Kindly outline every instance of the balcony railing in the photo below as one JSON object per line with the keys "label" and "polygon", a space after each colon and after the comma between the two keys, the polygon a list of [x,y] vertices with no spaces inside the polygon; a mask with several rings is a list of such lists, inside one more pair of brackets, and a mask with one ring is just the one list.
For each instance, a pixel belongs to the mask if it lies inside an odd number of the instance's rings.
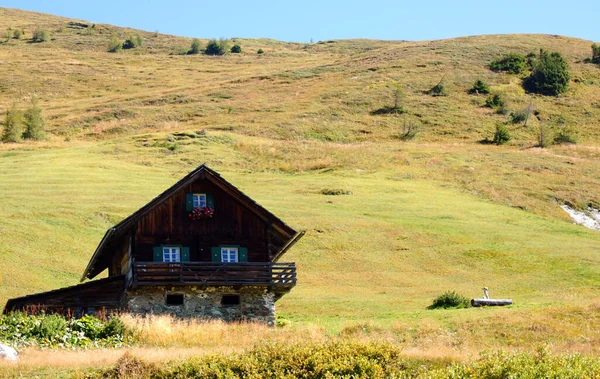
{"label": "balcony railing", "polygon": [[270,262],[260,263],[228,263],[194,262],[162,263],[154,262],[135,262],[133,266],[133,285],[184,285],[217,286],[245,285],[266,286],[284,289],[293,287],[296,283],[296,268],[295,263],[274,263]]}

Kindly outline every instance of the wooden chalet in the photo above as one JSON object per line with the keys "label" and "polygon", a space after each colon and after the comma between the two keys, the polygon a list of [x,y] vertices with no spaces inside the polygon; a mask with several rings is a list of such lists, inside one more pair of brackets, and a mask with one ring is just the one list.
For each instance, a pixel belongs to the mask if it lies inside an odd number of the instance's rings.
{"label": "wooden chalet", "polygon": [[303,234],[297,232],[221,177],[218,173],[203,165],[190,173],[160,195],[107,231],[85,269],[81,280],[91,279],[108,270],[108,277],[57,290],[11,299],[6,304],[5,313],[30,307],[41,308],[54,312],[79,314],[97,312],[101,309],[126,311],[138,314],[167,313],[185,317],[214,318],[228,320],[250,320],[274,323],[275,301],[296,285],[296,265],[290,262],[280,262],[280,258]]}

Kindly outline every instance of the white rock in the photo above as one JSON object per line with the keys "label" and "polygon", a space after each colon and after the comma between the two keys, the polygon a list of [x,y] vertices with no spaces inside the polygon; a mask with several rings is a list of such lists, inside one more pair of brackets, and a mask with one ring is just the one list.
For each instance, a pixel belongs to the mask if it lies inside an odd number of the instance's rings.
{"label": "white rock", "polygon": [[20,358],[18,358],[18,354],[16,350],[8,346],[1,344],[0,345],[0,359],[3,359],[11,361],[16,361]]}

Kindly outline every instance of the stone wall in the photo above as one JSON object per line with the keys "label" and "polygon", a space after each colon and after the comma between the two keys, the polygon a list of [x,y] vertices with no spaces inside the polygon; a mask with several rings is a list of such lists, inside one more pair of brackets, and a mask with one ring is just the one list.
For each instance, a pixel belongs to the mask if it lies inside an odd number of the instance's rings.
{"label": "stone wall", "polygon": [[[230,287],[218,287],[200,288],[193,286],[172,287],[168,286],[141,286],[126,292],[125,306],[130,313],[142,315],[155,314],[170,314],[180,317],[195,317],[203,319],[220,319],[226,321],[244,321],[261,322],[273,326],[275,322],[275,294],[261,287],[244,287],[240,289],[234,289]],[[239,295],[239,305],[222,305],[222,295]],[[183,305],[167,305],[167,298],[169,294],[183,295]]]}

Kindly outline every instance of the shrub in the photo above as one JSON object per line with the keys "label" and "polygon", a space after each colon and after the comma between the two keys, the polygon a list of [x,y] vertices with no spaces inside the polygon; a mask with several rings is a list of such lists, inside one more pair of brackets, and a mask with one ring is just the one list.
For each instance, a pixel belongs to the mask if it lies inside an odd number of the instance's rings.
{"label": "shrub", "polygon": [[421,127],[417,124],[412,122],[406,122],[403,127],[398,137],[400,140],[405,141],[411,140],[415,138],[420,131]]}
{"label": "shrub", "polygon": [[466,308],[470,306],[470,300],[464,296],[460,295],[454,291],[448,291],[434,299],[432,303],[427,309],[436,309],[441,308],[445,309],[452,308]]}
{"label": "shrub", "polygon": [[13,33],[13,38],[16,39],[21,39],[24,34],[24,31],[21,29],[15,29]]}
{"label": "shrub", "polygon": [[501,108],[505,105],[505,101],[503,96],[502,95],[498,93],[493,93],[495,94],[489,94],[487,98],[486,99],[485,106],[497,110]]}
{"label": "shrub", "polygon": [[37,98],[33,98],[30,106],[24,114],[24,118],[25,130],[22,136],[27,139],[40,140],[45,138],[44,128],[45,122],[41,113],[42,111],[38,104]]}
{"label": "shrub", "polygon": [[133,36],[129,36],[129,38],[124,42],[123,43],[122,48],[125,49],[131,49],[142,46],[143,44],[143,39],[140,35],[137,35]]}
{"label": "shrub", "polygon": [[538,147],[543,148],[545,148],[553,144],[554,138],[553,132],[549,126],[543,123],[540,123],[538,130],[538,136],[537,134],[538,143]]}
{"label": "shrub", "polygon": [[233,53],[241,53],[242,51],[242,49],[240,45],[238,44],[234,44],[231,49],[230,52]]}
{"label": "shrub", "polygon": [[428,91],[428,94],[432,96],[448,96],[448,94],[443,83],[441,83],[441,82],[437,84]]}
{"label": "shrub", "polygon": [[507,127],[505,125],[501,124],[497,124],[492,142],[497,145],[502,145],[510,141],[511,137]]}
{"label": "shrub", "polygon": [[570,128],[566,126],[562,126],[564,127],[560,127],[553,139],[554,144],[558,144],[567,143],[576,144],[577,140],[574,131]]}
{"label": "shrub", "polygon": [[559,52],[555,52],[549,53],[542,50],[538,59],[534,64],[533,70],[530,76],[525,79],[523,83],[524,88],[530,92],[551,96],[557,96],[567,90],[570,79],[569,66]]}
{"label": "shrub", "polygon": [[209,55],[221,55],[225,54],[227,49],[226,42],[227,41],[223,40],[218,41],[213,39],[209,41],[204,52],[204,54]]}
{"label": "shrub", "polygon": [[119,40],[116,35],[112,35],[109,40],[107,50],[109,52],[115,53],[121,51],[123,45]]}
{"label": "shrub", "polygon": [[50,38],[49,34],[46,30],[36,29],[33,34],[32,39],[33,42],[41,43],[42,42],[46,42],[50,40]]}
{"label": "shrub", "polygon": [[593,63],[600,64],[600,45],[599,45],[595,43],[592,46],[592,55],[591,62]]}
{"label": "shrub", "polygon": [[260,54],[264,54],[264,53],[263,49],[258,49],[257,52],[257,54],[262,55]]}
{"label": "shrub", "polygon": [[6,112],[4,124],[4,130],[2,136],[2,142],[9,143],[13,143],[20,142],[22,135],[23,131],[22,120],[22,115],[14,103]]}
{"label": "shrub", "polygon": [[469,94],[488,94],[490,93],[490,89],[488,85],[483,81],[479,78],[468,91]]}
{"label": "shrub", "polygon": [[189,52],[188,50],[188,54],[199,54],[201,51],[201,43],[199,39],[195,38],[194,38],[191,43],[191,46]]}
{"label": "shrub", "polygon": [[517,124],[523,122],[525,122],[528,118],[529,114],[529,110],[527,109],[522,109],[524,110],[519,110],[511,112],[511,121],[513,124]]}
{"label": "shrub", "polygon": [[527,62],[527,58],[520,54],[511,53],[493,61],[489,64],[489,68],[494,71],[507,72],[513,74],[520,74],[526,72],[528,67]]}

